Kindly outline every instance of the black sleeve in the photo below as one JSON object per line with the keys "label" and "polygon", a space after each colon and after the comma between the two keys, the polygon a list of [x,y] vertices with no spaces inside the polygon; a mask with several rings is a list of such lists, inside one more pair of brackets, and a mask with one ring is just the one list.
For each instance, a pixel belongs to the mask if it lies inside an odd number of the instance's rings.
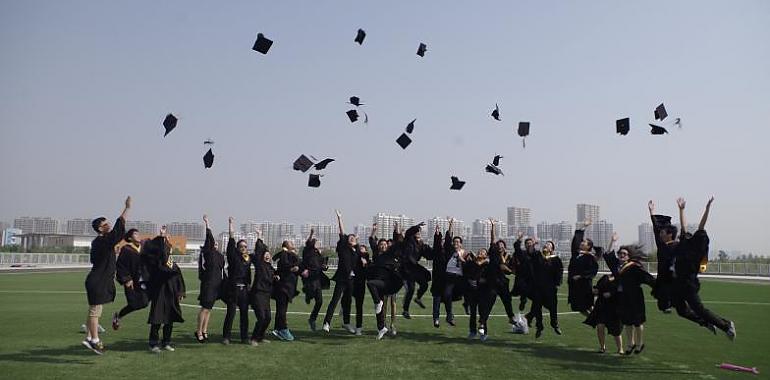
{"label": "black sleeve", "polygon": [[660,249],[666,244],[661,240],[660,236],[661,226],[656,223],[656,219],[654,215],[651,215],[651,219],[652,223],[655,242],[657,250],[660,251]]}
{"label": "black sleeve", "polygon": [[209,250],[213,250],[215,242],[215,240],[212,232],[211,229],[207,228],[206,231],[206,237],[204,243],[203,249],[208,251]]}
{"label": "black sleeve", "polygon": [[617,277],[618,275],[618,268],[619,260],[616,256],[615,251],[609,251],[611,252],[606,252],[602,255],[605,262],[608,267],[612,273],[613,276]]}
{"label": "black sleeve", "polygon": [[583,241],[584,237],[584,230],[576,230],[573,237],[571,244],[571,254],[573,258],[575,257],[579,254],[580,244]]}
{"label": "black sleeve", "polygon": [[124,236],[126,231],[125,228],[125,221],[123,217],[118,217],[112,229],[108,235],[108,239],[111,244],[111,248],[118,244]]}
{"label": "black sleeve", "polygon": [[370,248],[372,251],[374,253],[378,251],[377,246],[377,241],[376,237],[372,236],[371,235],[368,239],[370,247]]}
{"label": "black sleeve", "polygon": [[419,225],[415,225],[406,230],[404,236],[405,234],[405,239],[409,239],[409,238],[413,237],[419,233],[421,226]]}
{"label": "black sleeve", "polygon": [[116,262],[116,280],[122,285],[131,280],[132,280],[131,275],[130,264],[128,255],[133,254],[126,249],[128,248],[122,247],[120,253]]}
{"label": "black sleeve", "polygon": [[554,284],[559,287],[562,283],[563,273],[563,264],[560,258],[558,257],[551,259],[555,262],[553,276],[554,274]]}
{"label": "black sleeve", "polygon": [[228,242],[226,250],[226,254],[228,265],[232,264],[234,265],[237,261],[237,256],[236,243],[235,239],[231,236],[228,240]]}

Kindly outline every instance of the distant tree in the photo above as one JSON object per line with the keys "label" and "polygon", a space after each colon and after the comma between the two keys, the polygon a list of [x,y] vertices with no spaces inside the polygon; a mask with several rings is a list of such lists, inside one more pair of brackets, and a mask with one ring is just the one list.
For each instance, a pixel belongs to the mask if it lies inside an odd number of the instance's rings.
{"label": "distant tree", "polygon": [[726,261],[729,259],[729,255],[724,251],[723,250],[719,250],[719,252],[717,260],[720,261]]}

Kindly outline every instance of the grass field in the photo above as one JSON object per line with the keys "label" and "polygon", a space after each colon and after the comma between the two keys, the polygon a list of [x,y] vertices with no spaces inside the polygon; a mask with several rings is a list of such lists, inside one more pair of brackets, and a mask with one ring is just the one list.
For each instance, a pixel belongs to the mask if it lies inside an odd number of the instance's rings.
{"label": "grass field", "polygon": [[[718,337],[675,315],[664,315],[658,312],[648,295],[648,321],[646,325],[646,350],[640,355],[624,358],[612,354],[598,354],[594,330],[582,324],[580,315],[569,313],[564,297],[560,294],[560,319],[564,336],[557,336],[548,328],[537,342],[532,331],[531,335],[511,335],[505,317],[494,317],[490,322],[491,336],[486,343],[467,340],[467,316],[457,316],[457,327],[451,328],[444,323],[439,330],[432,327],[429,312],[414,305],[410,312],[424,316],[397,322],[398,336],[376,341],[373,308],[367,293],[364,337],[356,337],[340,330],[340,319],[335,316],[332,333],[311,332],[306,323],[308,307],[299,296],[290,306],[289,325],[298,340],[291,342],[273,342],[255,347],[238,344],[224,346],[219,343],[224,310],[213,310],[210,333],[213,342],[202,346],[192,338],[197,310],[197,283],[193,272],[187,270],[188,298],[183,301],[186,323],[175,325],[174,340],[177,351],[151,354],[147,346],[147,310],[128,315],[118,332],[111,331],[109,316],[126,302],[121,292],[115,303],[107,306],[101,324],[109,330],[102,337],[108,350],[104,356],[97,356],[79,344],[83,337],[79,330],[86,313],[86,299],[83,284],[85,272],[0,274],[0,327],[0,378],[10,379],[87,378],[146,378],[160,376],[179,378],[302,378],[325,379],[378,377],[440,379],[462,378],[595,379],[632,379],[639,378],[678,379],[707,378],[712,379],[763,378],[770,369],[770,285],[720,281],[703,281],[701,294],[708,307],[737,323],[738,339],[732,344],[720,331]],[[759,367],[761,375],[734,373],[714,368],[720,362]],[[504,314],[499,301],[493,314]],[[613,351],[615,346],[609,339],[608,350]]]}

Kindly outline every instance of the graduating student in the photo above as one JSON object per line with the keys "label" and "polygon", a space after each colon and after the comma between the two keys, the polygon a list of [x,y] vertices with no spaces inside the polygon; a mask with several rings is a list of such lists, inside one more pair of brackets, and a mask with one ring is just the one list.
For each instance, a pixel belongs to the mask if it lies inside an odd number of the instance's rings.
{"label": "graduating student", "polygon": [[[464,298],[469,310],[469,330],[468,339],[475,339],[478,333],[481,337],[481,341],[486,341],[488,335],[487,324],[489,313],[489,309],[484,309],[480,317],[479,313],[480,305],[488,304],[490,299],[494,299],[496,295],[494,288],[488,282],[489,276],[487,273],[490,263],[488,256],[487,250],[482,248],[474,255],[470,253],[463,266],[463,276],[466,282],[464,288]],[[477,327],[477,318],[481,319]]]}
{"label": "graduating student", "polygon": [[451,300],[445,303],[444,295],[447,279],[447,263],[452,250],[452,230],[454,219],[450,217],[449,222],[449,226],[442,245],[442,235],[437,224],[434,233],[434,242],[432,255],[429,257],[432,261],[432,281],[430,289],[432,297],[432,315],[435,327],[439,327],[440,311],[441,304],[444,303],[445,307],[445,312],[448,316],[451,311]]}
{"label": "graduating student", "polygon": [[252,258],[248,251],[248,246],[246,241],[242,239],[236,242],[234,238],[234,221],[232,217],[228,217],[228,229],[229,237],[226,252],[228,275],[228,279],[225,285],[226,303],[227,308],[223,328],[223,339],[222,343],[226,345],[230,345],[232,327],[237,309],[240,314],[240,334],[241,342],[245,344],[250,344],[248,332],[249,324],[249,286],[251,282],[251,262]]}
{"label": "graduating student", "polygon": [[[377,339],[380,340],[390,331],[395,331],[394,320],[396,316],[392,314],[390,330],[385,325],[386,306],[386,302],[389,296],[396,293],[401,287],[403,283],[399,273],[399,263],[397,258],[385,239],[377,239],[376,235],[377,227],[376,222],[372,227],[372,232],[369,238],[369,243],[372,250],[372,262],[369,266],[366,272],[367,279],[366,284],[374,303],[378,332]],[[395,314],[395,301],[391,308]]]}
{"label": "graduating student", "polygon": [[341,212],[336,210],[339,232],[339,240],[337,244],[336,250],[338,257],[338,267],[332,279],[335,281],[335,285],[331,301],[329,302],[324,319],[323,330],[329,332],[331,328],[331,323],[336,309],[337,303],[341,301],[341,305],[343,317],[343,328],[354,335],[355,330],[350,324],[350,308],[352,300],[354,265],[354,261],[356,257],[357,236],[353,234],[347,235],[344,232]]}
{"label": "graduating student", "polygon": [[99,322],[103,309],[103,305],[114,301],[116,290],[115,286],[116,262],[114,248],[125,235],[125,218],[131,206],[131,196],[125,200],[125,207],[112,228],[106,218],[102,217],[97,218],[92,221],[92,227],[99,235],[91,242],[90,259],[92,267],[85,280],[85,285],[89,307],[86,323],[86,337],[82,344],[96,353],[101,355],[104,351],[104,346],[99,337]]}
{"label": "graduating student", "polygon": [[[166,227],[162,226],[160,235],[147,244],[142,256],[150,276],[149,295],[151,302],[148,324],[150,324],[149,345],[152,352],[157,353],[161,352],[161,345],[165,351],[176,351],[171,344],[171,339],[173,328],[173,323],[180,323],[184,322],[182,315],[180,303],[185,296],[185,285],[181,270],[171,257],[172,248],[166,233]],[[159,332],[162,324],[163,330],[162,340],[159,341]]]}
{"label": "graduating student", "polygon": [[657,300],[657,308],[667,314],[671,312],[671,295],[673,283],[674,259],[677,249],[678,241],[676,240],[678,231],[677,227],[671,224],[671,216],[653,214],[655,211],[655,204],[651,199],[648,203],[648,208],[652,222],[658,260],[656,286],[653,293]]}
{"label": "graduating student", "polygon": [[576,230],[571,244],[571,256],[568,268],[568,284],[569,288],[568,301],[572,311],[577,311],[587,316],[592,308],[594,301],[592,287],[592,281],[598,272],[598,265],[594,256],[591,251],[594,249],[593,242],[589,239],[584,238],[585,228],[591,225],[591,221],[587,221],[583,223],[583,229]]}
{"label": "graduating student", "polygon": [[356,313],[355,326],[355,335],[360,336],[362,335],[363,321],[363,304],[367,287],[366,283],[367,275],[367,271],[371,261],[371,259],[365,245],[359,244],[356,248],[356,256],[354,261],[353,270],[354,274],[353,281],[353,287],[352,294],[355,306]]}
{"label": "graduating student", "polygon": [[323,290],[330,288],[330,281],[324,272],[327,268],[326,261],[320,252],[318,240],[314,238],[314,229],[311,228],[310,234],[307,240],[302,254],[301,275],[303,283],[302,291],[305,293],[305,301],[308,305],[313,300],[314,304],[308,320],[311,331],[316,331],[316,321],[321,307],[323,303]]}
{"label": "graduating student", "polygon": [[[527,249],[524,254],[529,262],[530,270],[529,276],[531,276],[529,292],[528,296],[532,301],[530,312],[525,315],[528,326],[533,318],[536,322],[536,332],[535,337],[539,338],[544,330],[542,310],[546,297],[554,308],[555,300],[551,299],[555,296],[555,289],[553,275],[546,267],[546,261],[544,255],[539,251],[535,249],[538,243],[537,238],[529,238],[525,240],[525,245]],[[555,312],[551,312],[551,326],[559,336],[561,333],[558,327],[558,322],[555,318]],[[518,240],[515,247],[519,250],[520,242]]]}
{"label": "graduating student", "polygon": [[[642,263],[646,256],[638,245],[627,245],[619,247],[618,256],[627,257],[627,261],[622,265],[617,275],[618,286],[621,290],[619,302],[620,318],[626,333],[626,339],[630,347],[624,352],[628,355],[641,353],[644,349],[644,325],[646,319],[644,295],[641,285],[646,284],[653,288],[656,280],[644,268]],[[615,234],[612,239],[617,239]]]}
{"label": "graduating student", "polygon": [[494,219],[490,218],[491,230],[491,234],[490,247],[488,251],[488,256],[490,264],[489,268],[490,274],[494,281],[488,285],[494,288],[496,296],[500,298],[502,302],[510,324],[514,326],[515,318],[512,302],[512,296],[510,290],[510,282],[507,276],[513,273],[510,267],[513,262],[513,256],[508,254],[506,243],[501,239],[496,241],[495,223]]}
{"label": "graduating student", "polygon": [[[736,336],[736,330],[734,322],[726,319],[716,314],[705,307],[699,297],[700,283],[697,275],[703,270],[704,272],[708,261],[709,239],[705,229],[711,206],[715,197],[712,196],[708,201],[696,232],[691,235],[685,231],[685,220],[684,211],[686,203],[681,197],[677,202],[679,207],[682,236],[675,262],[675,277],[672,292],[672,302],[678,314],[703,326],[716,333],[715,327],[722,330],[730,340],[734,340]],[[697,318],[690,317],[696,315]]]}
{"label": "graduating student", "polygon": [[532,265],[532,255],[528,252],[534,248],[534,240],[528,238],[525,242],[526,251],[521,249],[521,241],[523,237],[523,232],[519,232],[516,240],[514,243],[514,252],[512,256],[511,264],[515,277],[511,294],[520,298],[518,307],[519,315],[514,317],[514,332],[518,332],[526,334],[534,314],[527,313],[526,326],[519,326],[517,330],[515,325],[522,321],[522,314],[526,308],[527,300],[533,298],[535,287],[535,280],[534,271]]}
{"label": "graduating student", "polygon": [[549,312],[550,318],[550,325],[558,336],[562,334],[559,326],[557,306],[558,302],[557,298],[558,288],[562,283],[563,271],[563,264],[561,259],[555,252],[555,245],[553,241],[547,241],[542,250],[543,260],[543,271],[539,274],[537,283],[541,291],[541,296],[542,306],[546,308]]}
{"label": "graduating student", "polygon": [[431,248],[423,243],[420,232],[424,222],[405,231],[403,244],[401,266],[406,288],[403,304],[403,315],[405,319],[410,319],[409,309],[415,292],[415,285],[419,286],[414,302],[422,308],[426,308],[421,298],[428,289],[428,284],[431,279],[431,274],[426,268],[419,264],[420,258],[430,255]]}
{"label": "graduating student", "polygon": [[618,287],[618,282],[614,275],[602,275],[596,283],[593,290],[597,296],[594,305],[584,323],[592,327],[596,328],[597,336],[599,343],[599,353],[606,353],[606,347],[605,341],[607,332],[614,338],[618,354],[623,355],[624,353],[621,334],[622,334],[622,326],[619,313],[619,297],[617,293]]}
{"label": "graduating student", "polygon": [[[468,253],[463,246],[463,239],[459,236],[452,236],[451,229],[447,231],[447,237],[451,242],[451,246],[445,247],[447,260],[445,284],[442,299],[446,308],[446,322],[451,326],[455,326],[452,308],[452,303],[457,299],[462,297],[464,281],[463,276],[463,264],[466,260]],[[439,327],[439,320],[434,317],[434,327]]]}
{"label": "graduating student", "polygon": [[120,326],[120,320],[131,312],[142,309],[148,306],[149,300],[146,292],[149,276],[142,262],[141,256],[141,245],[137,229],[130,229],[126,234],[124,239],[125,243],[120,249],[120,253],[116,263],[116,280],[124,287],[124,291],[127,303],[120,311],[113,314],[112,323],[113,330],[118,330]]}
{"label": "graduating student", "polygon": [[294,337],[287,325],[287,319],[288,305],[295,296],[299,294],[297,290],[297,282],[300,269],[300,260],[296,252],[293,242],[289,240],[283,241],[281,250],[276,256],[277,262],[277,271],[278,279],[273,288],[273,297],[276,301],[275,321],[273,335],[284,341],[293,341]]}
{"label": "graduating student", "polygon": [[209,219],[205,214],[203,217],[206,229],[206,238],[199,257],[198,266],[198,275],[200,283],[199,303],[200,307],[197,322],[197,327],[194,335],[197,342],[202,343],[208,341],[208,328],[211,310],[218,299],[222,299],[227,278],[225,272],[225,257],[219,250],[210,227]]}
{"label": "graduating student", "polygon": [[272,263],[272,256],[261,238],[261,231],[257,229],[257,234],[258,238],[255,244],[254,254],[252,260],[254,268],[254,275],[249,294],[250,302],[256,317],[255,325],[251,337],[250,344],[256,347],[259,343],[268,342],[265,338],[265,333],[270,323],[271,319],[270,300],[273,293],[274,283],[279,280],[279,276],[275,272]]}

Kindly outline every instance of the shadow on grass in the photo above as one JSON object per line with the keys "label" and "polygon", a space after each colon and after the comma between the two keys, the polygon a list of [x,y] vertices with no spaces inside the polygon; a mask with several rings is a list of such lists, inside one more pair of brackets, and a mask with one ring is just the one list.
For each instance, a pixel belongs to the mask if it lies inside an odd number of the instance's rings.
{"label": "shadow on grass", "polygon": [[89,365],[93,363],[93,360],[97,355],[82,345],[78,344],[65,347],[57,348],[34,348],[12,353],[8,353],[0,354],[0,363],[5,362],[32,363]]}

